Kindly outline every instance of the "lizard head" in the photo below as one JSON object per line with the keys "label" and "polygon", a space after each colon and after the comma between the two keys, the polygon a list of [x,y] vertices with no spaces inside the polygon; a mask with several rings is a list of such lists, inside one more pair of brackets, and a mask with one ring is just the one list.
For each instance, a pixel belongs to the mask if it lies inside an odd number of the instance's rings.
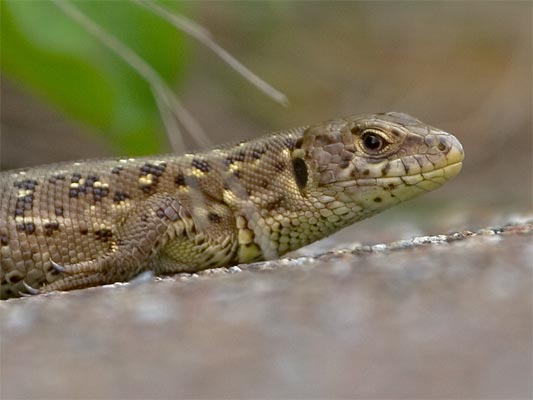
{"label": "lizard head", "polygon": [[464,155],[460,142],[452,135],[424,124],[418,120],[403,113],[391,112],[367,116],[357,116],[334,120],[307,128],[296,144],[292,154],[292,159],[296,181],[300,187],[317,206],[322,209],[332,224],[339,226],[367,217],[393,205],[439,187],[459,173]]}

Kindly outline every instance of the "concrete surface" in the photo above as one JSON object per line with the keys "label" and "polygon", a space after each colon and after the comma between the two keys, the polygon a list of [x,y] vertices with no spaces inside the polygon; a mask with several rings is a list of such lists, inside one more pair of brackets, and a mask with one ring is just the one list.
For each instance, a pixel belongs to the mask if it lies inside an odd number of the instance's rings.
{"label": "concrete surface", "polygon": [[10,300],[0,303],[1,337],[1,399],[22,398],[348,398],[532,398],[532,302],[533,218],[529,217],[506,226],[408,240],[296,258],[203,272],[197,275],[180,275],[139,284],[118,284],[92,289]]}

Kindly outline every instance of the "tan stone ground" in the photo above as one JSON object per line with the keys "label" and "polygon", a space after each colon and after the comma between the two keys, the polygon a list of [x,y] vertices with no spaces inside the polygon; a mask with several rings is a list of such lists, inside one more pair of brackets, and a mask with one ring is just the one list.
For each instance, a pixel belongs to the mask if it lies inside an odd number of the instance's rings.
{"label": "tan stone ground", "polygon": [[532,394],[532,300],[533,220],[523,222],[503,227],[431,237],[423,237],[371,247],[359,246],[353,251],[336,251],[319,256],[269,262],[195,275],[186,275],[134,285],[118,285],[0,302],[1,336],[1,398],[356,398],[529,398]]}

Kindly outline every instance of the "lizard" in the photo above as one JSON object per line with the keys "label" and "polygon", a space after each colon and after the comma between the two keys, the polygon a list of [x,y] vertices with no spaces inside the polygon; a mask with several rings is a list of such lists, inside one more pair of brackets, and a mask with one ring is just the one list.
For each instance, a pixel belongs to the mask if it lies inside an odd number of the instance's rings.
{"label": "lizard", "polygon": [[156,275],[167,275],[272,259],[332,234],[340,229],[401,202],[437,188],[458,174],[464,157],[462,145],[454,136],[403,113],[389,112],[370,115],[356,115],[269,134],[256,139],[192,154],[155,156],[135,158],[114,158],[57,163],[38,167],[0,172],[0,234],[1,298],[83,288],[130,280],[145,271],[151,271]]}

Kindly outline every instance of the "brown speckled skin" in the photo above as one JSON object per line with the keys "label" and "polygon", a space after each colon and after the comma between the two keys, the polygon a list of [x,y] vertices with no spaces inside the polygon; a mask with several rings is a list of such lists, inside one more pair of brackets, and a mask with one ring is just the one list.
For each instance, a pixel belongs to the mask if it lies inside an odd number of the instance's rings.
{"label": "brown speckled skin", "polygon": [[[164,274],[223,266],[275,257],[324,237],[345,226],[407,199],[439,186],[459,172],[463,155],[461,145],[454,137],[404,114],[390,113],[365,116],[354,116],[278,133],[233,146],[183,156],[169,155],[129,159],[107,159],[62,163],[24,170],[0,172],[0,237],[1,299],[27,292],[24,283],[43,292],[54,290],[68,290],[128,280],[146,270]],[[367,149],[364,140],[369,134],[378,135],[384,148]]]}

